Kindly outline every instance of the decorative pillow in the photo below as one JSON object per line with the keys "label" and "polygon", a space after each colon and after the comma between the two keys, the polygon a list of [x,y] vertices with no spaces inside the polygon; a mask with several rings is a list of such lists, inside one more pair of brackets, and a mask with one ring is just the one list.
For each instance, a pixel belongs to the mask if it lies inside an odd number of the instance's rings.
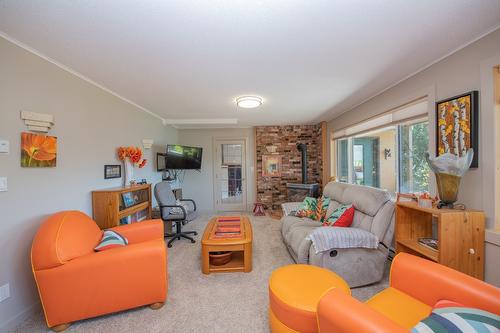
{"label": "decorative pillow", "polygon": [[327,220],[323,222],[323,226],[348,227],[352,224],[355,210],[352,205],[340,205],[332,214]]}
{"label": "decorative pillow", "polygon": [[128,244],[128,240],[117,232],[112,230],[104,230],[102,238],[100,242],[94,249],[96,251],[101,251],[108,250],[113,248],[125,246]]}
{"label": "decorative pillow", "polygon": [[299,207],[295,214],[296,216],[301,217],[307,217],[311,219],[316,221],[323,222],[325,218],[328,207],[330,202],[330,198],[322,196],[318,199],[310,197],[306,197],[303,202]]}
{"label": "decorative pillow", "polygon": [[480,309],[466,307],[456,302],[445,300],[441,300],[436,303],[430,316],[419,322],[412,330],[413,333],[446,333],[450,332],[455,333],[468,332],[500,332],[500,316],[494,314]]}

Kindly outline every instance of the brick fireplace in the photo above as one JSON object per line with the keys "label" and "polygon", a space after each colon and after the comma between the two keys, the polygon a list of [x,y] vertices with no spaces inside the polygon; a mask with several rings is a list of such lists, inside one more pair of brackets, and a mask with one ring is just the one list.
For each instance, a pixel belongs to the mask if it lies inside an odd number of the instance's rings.
{"label": "brick fireplace", "polygon": [[[257,201],[264,203],[269,208],[275,210],[280,209],[280,204],[289,201],[301,201],[305,195],[309,195],[311,188],[318,193],[322,186],[323,165],[324,145],[326,134],[326,124],[321,123],[314,125],[263,126],[255,127],[256,153],[256,183]],[[282,165],[280,177],[262,177],[262,155],[281,155]],[[305,167],[305,176],[303,178],[302,158],[302,151],[298,149],[297,144],[305,145],[307,149],[307,155]],[[304,178],[307,184],[303,184]],[[313,186],[310,184],[318,184]]]}

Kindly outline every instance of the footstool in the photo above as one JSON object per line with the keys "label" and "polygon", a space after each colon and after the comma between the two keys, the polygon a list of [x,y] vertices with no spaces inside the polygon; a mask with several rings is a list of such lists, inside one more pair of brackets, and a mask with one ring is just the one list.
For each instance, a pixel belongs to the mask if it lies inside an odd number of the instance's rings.
{"label": "footstool", "polygon": [[340,277],[336,274],[326,269],[311,265],[293,264],[276,269],[272,274],[269,280],[269,296],[270,300],[269,317],[270,328],[272,333],[291,333],[295,332],[306,333],[318,333],[316,313],[316,308],[319,301],[326,292],[332,288],[339,288],[347,294],[351,294],[348,284]]}

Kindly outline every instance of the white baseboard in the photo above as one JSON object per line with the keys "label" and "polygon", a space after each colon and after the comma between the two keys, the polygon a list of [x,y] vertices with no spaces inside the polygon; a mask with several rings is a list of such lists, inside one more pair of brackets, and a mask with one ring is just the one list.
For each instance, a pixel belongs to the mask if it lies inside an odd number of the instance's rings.
{"label": "white baseboard", "polygon": [[40,311],[41,307],[40,302],[35,302],[37,303],[34,303],[28,307],[23,311],[14,317],[8,320],[4,323],[0,324],[0,333],[7,333],[18,326],[27,319],[36,313]]}

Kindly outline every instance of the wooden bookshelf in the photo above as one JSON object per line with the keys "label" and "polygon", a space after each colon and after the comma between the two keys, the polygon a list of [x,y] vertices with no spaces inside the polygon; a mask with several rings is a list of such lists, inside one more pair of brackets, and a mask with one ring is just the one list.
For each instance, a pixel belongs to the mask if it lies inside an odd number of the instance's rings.
{"label": "wooden bookshelf", "polygon": [[[483,211],[471,210],[425,208],[420,207],[414,202],[398,202],[396,208],[396,228],[395,232],[396,242],[396,253],[404,252],[417,255],[452,268],[482,280],[484,276],[484,228],[485,220]],[[437,232],[434,236],[438,241],[438,251],[418,243],[418,238],[433,238],[433,222]]]}
{"label": "wooden bookshelf", "polygon": [[[129,219],[129,222],[138,222],[137,219],[146,220],[151,218],[151,184],[137,185],[97,190],[92,192],[93,218],[101,229],[105,229],[117,226],[121,224],[122,219]],[[123,198],[124,193],[132,197],[134,203],[127,205]]]}

